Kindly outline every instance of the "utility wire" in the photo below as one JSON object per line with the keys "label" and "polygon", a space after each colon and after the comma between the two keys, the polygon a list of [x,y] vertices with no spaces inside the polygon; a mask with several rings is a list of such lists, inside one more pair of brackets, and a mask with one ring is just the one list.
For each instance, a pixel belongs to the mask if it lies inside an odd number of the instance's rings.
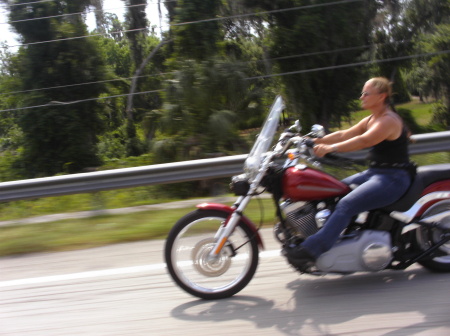
{"label": "utility wire", "polygon": [[44,41],[32,42],[23,44],[8,46],[9,47],[18,47],[25,46],[42,44],[49,43],[65,41],[80,39],[94,37],[112,35],[130,32],[134,32],[146,30],[149,28],[135,28],[137,29],[133,29],[117,31],[107,33],[103,33],[93,34],[85,36],[71,37],[59,39]]}
{"label": "utility wire", "polygon": [[24,3],[9,4],[5,4],[9,7],[21,6],[25,5],[41,3],[49,2],[53,2],[56,0],[39,0],[41,1],[36,1]]}
{"label": "utility wire", "polygon": [[[47,90],[67,88],[79,86],[98,84],[119,81],[130,80],[136,77],[128,77],[124,78],[122,77],[120,78],[105,80],[88,82],[73,84],[64,85],[49,87],[26,90],[9,92],[0,92],[0,95],[8,95],[25,93],[29,93],[39,91],[43,91]],[[152,77],[156,77],[168,75],[176,73],[177,72],[168,72],[166,73],[155,74],[149,75],[145,75],[137,76],[137,78]]]}
{"label": "utility wire", "polygon": [[[135,77],[121,77],[121,78],[106,80],[88,82],[72,84],[56,86],[40,88],[19,91],[5,92],[0,92],[0,96],[3,95],[9,95],[25,93],[29,93],[39,91],[67,88],[86,85],[98,84],[118,81],[129,80],[133,79]],[[262,63],[268,61],[280,60],[311,56],[338,52],[368,48],[371,46],[369,45],[363,45],[363,46],[344,48],[327,51],[300,54],[259,60],[242,62],[237,62],[240,64],[258,63]],[[158,77],[178,73],[175,71],[171,72],[163,73],[158,74],[144,75],[136,77],[139,78]]]}
{"label": "utility wire", "polygon": [[[0,22],[0,24],[9,24],[21,22],[25,22],[39,20],[63,17],[77,15],[82,15],[87,13],[84,11],[82,12],[68,13],[64,14],[48,16],[42,17],[25,19],[21,20],[17,20],[6,22]],[[118,8],[111,8],[96,10],[89,10],[89,12],[94,12],[102,11],[107,13],[108,11],[115,10],[123,10],[121,9],[140,7],[146,6],[149,4],[159,4],[156,2],[153,2],[145,4],[128,5]],[[9,5],[10,7],[12,6],[16,6],[29,4],[33,4],[43,2],[56,1],[54,0],[45,0],[41,1],[33,2],[28,3]],[[176,1],[178,0],[173,0],[171,1],[166,1],[161,3],[167,3]],[[355,1],[357,0],[352,0]]]}
{"label": "utility wire", "polygon": [[[24,3],[12,4],[7,4],[8,7],[12,7],[25,5],[41,3],[50,2],[58,1],[56,0],[39,0],[41,1],[36,1]],[[168,3],[175,2],[178,0],[165,0],[167,1],[155,2],[146,2],[149,4]],[[125,7],[127,7],[126,5]]]}
{"label": "utility wire", "polygon": [[103,97],[91,98],[73,101],[68,102],[52,101],[46,104],[33,106],[23,107],[14,108],[10,109],[0,110],[0,112],[6,112],[13,111],[30,109],[34,108],[47,107],[62,105],[70,105],[85,102],[98,100],[102,100],[111,98],[115,98],[133,95],[146,94],[151,93],[155,93],[165,91],[161,89],[158,90],[146,91],[145,91],[133,93],[115,95],[111,96]]}
{"label": "utility wire", "polygon": [[[141,28],[139,29],[127,30],[123,31],[119,31],[101,34],[93,34],[86,36],[73,37],[61,39],[47,41],[33,42],[20,45],[16,46],[23,46],[40,44],[61,41],[65,41],[72,40],[89,37],[95,37],[105,35],[111,35],[129,32],[145,30],[148,28]],[[326,5],[331,5],[351,2],[360,1],[362,0],[346,0],[342,1],[325,4],[322,4],[306,6],[291,8],[277,10],[264,12],[260,13],[256,13],[242,14],[246,16],[251,15],[258,15],[266,13],[285,11],[293,10],[297,10],[303,8],[308,8],[321,6]],[[214,20],[221,19],[221,20],[230,18],[234,18],[237,16],[233,16],[229,17],[225,17],[212,19]],[[128,7],[143,6],[142,4],[140,5],[126,6],[124,7]],[[80,14],[81,13],[65,14],[68,15]],[[184,24],[191,24],[196,22],[188,22]],[[44,88],[42,89],[34,89],[37,90],[44,90],[49,88]],[[301,55],[297,56],[287,56],[290,57],[300,57]],[[184,23],[179,23],[177,25],[181,25]],[[44,2],[52,1],[53,0],[48,0]],[[206,20],[202,20],[199,22],[203,22]],[[82,85],[80,84],[72,84],[75,85]],[[28,20],[33,20],[32,18]],[[326,53],[325,51],[321,53]],[[85,84],[90,84],[89,82]],[[309,54],[313,55],[314,53]]]}
{"label": "utility wire", "polygon": [[[379,43],[372,45],[365,45],[352,47],[342,48],[330,50],[299,54],[265,59],[261,60],[257,60],[237,62],[239,64],[261,63],[269,61],[282,60],[305,57],[334,53],[356,50],[365,49],[370,48],[374,46],[380,46],[393,43],[393,44],[406,43],[411,41],[406,40],[404,41],[399,41],[383,43]],[[117,81],[130,80],[134,78],[134,76],[132,77],[118,78],[114,79],[97,81],[80,83],[64,85],[49,87],[32,89],[28,90],[8,92],[0,92],[0,96],[3,95],[8,95],[24,93],[28,93],[37,91],[41,91],[55,89],[67,88],[71,87],[96,84],[112,82]],[[168,75],[177,73],[174,71],[172,72],[137,76],[137,78],[156,77]]]}
{"label": "utility wire", "polygon": [[[302,6],[286,8],[260,12],[255,12],[235,15],[223,17],[219,17],[201,20],[169,24],[172,26],[178,26],[191,24],[230,19],[261,15],[291,11],[305,9],[330,6],[364,1],[362,0],[340,0],[340,1]],[[85,14],[85,12],[77,12],[75,13],[70,13],[51,16],[42,17],[36,18],[32,18],[7,22],[1,22],[0,24],[9,24],[13,23],[30,21],[46,19]],[[131,8],[135,7],[146,6],[146,4],[139,4],[133,5],[125,6],[121,8],[112,8],[114,9]],[[105,9],[101,11],[106,11],[109,9]]]}
{"label": "utility wire", "polygon": [[[282,73],[258,76],[250,77],[245,78],[244,80],[264,79],[267,78],[298,74],[315,72],[320,71],[353,67],[365,65],[382,63],[416,58],[432,56],[442,55],[450,53],[450,50],[439,51],[441,52],[426,53],[397,57],[380,60],[374,60],[340,65],[325,67],[301,70]],[[59,105],[69,105],[83,102],[113,98],[122,97],[132,95],[144,94],[151,93],[163,92],[164,89],[150,91],[138,92],[130,94],[123,94],[104,97],[95,98],[91,98],[69,102],[51,102],[47,104],[34,106],[25,107],[0,110],[0,113],[4,112],[22,110]]]}
{"label": "utility wire", "polygon": [[170,24],[172,26],[179,26],[192,24],[208,22],[224,20],[229,19],[233,19],[251,16],[256,16],[277,13],[306,9],[336,5],[344,4],[364,1],[362,0],[344,0],[340,1],[309,5],[281,9],[266,11],[250,13],[241,14],[224,17],[220,17],[201,20],[187,22]]}
{"label": "utility wire", "polygon": [[[342,0],[342,1],[320,4],[302,6],[298,7],[294,7],[283,9],[274,10],[262,12],[256,12],[237,15],[231,16],[207,19],[187,22],[179,23],[173,23],[168,26],[178,26],[215,21],[245,17],[252,16],[262,15],[266,14],[284,12],[288,11],[320,7],[364,1],[362,0]],[[64,41],[77,39],[86,38],[97,36],[118,34],[120,33],[145,30],[149,28],[139,28],[139,29],[120,31],[113,32],[101,34],[95,34],[73,37],[43,41],[7,46],[10,47],[16,47],[48,43]],[[64,14],[56,16],[51,16],[39,18],[34,18],[22,20],[12,21],[8,23],[45,19],[70,15],[84,14],[84,12],[79,12],[77,13]],[[126,8],[129,7],[144,6],[142,5],[135,5],[131,6],[125,6]],[[0,23],[1,24],[9,24],[7,23]]]}
{"label": "utility wire", "polygon": [[[251,16],[254,16],[298,10],[305,9],[328,6],[357,2],[364,1],[362,0],[343,0],[334,2],[319,4],[300,6],[261,12],[256,12],[236,15],[223,17],[213,18],[201,20],[178,23],[169,24],[169,26],[178,26],[209,22],[222,20],[233,19]],[[127,32],[147,30],[149,28],[139,28],[139,29],[120,31],[113,32],[109,33],[99,34],[95,34],[73,37],[28,43],[8,46],[9,47],[17,47],[49,43],[72,40],[97,36],[118,34]],[[60,15],[43,17],[39,18],[33,18],[0,23],[1,24],[8,24],[12,23],[29,21],[53,18],[67,16],[78,15],[85,14],[85,12],[79,12],[75,13],[63,14]],[[143,4],[126,6],[124,7],[126,8],[141,6],[145,6]]]}
{"label": "utility wire", "polygon": [[450,53],[450,50],[446,50],[442,51],[430,53],[426,53],[399,57],[390,58],[381,60],[373,60],[354,63],[333,66],[318,68],[301,70],[282,73],[257,76],[245,78],[247,80],[267,78],[298,74],[313,72],[320,71],[338,69],[359,66],[373,64],[385,63],[387,62],[403,60],[416,58],[441,55]]}

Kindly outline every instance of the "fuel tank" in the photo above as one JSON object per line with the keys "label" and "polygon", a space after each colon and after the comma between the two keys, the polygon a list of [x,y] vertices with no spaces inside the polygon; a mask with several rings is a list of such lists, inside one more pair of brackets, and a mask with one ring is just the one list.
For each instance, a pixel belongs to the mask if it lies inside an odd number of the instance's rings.
{"label": "fuel tank", "polygon": [[317,200],[345,195],[352,190],[348,186],[332,176],[322,171],[302,165],[296,165],[298,166],[286,168],[283,178],[283,197],[286,199],[290,199],[293,201],[306,201]]}

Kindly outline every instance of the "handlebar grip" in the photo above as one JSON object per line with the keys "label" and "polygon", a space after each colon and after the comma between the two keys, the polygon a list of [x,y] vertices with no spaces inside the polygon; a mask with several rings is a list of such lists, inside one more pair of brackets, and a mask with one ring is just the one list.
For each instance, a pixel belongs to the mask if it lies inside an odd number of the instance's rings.
{"label": "handlebar grip", "polygon": [[307,147],[312,148],[315,146],[315,143],[312,139],[308,138],[304,140],[304,143]]}

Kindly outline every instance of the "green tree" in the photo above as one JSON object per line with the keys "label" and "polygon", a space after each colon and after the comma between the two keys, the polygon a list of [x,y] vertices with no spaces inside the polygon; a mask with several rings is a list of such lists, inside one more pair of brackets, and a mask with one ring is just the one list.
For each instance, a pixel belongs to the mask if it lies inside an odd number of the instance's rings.
{"label": "green tree", "polygon": [[[449,18],[450,12],[448,0],[411,0],[405,1],[391,0],[386,2],[385,6],[380,7],[377,15],[375,29],[375,58],[381,60],[391,58],[396,58],[413,54],[417,49],[415,44],[418,37],[422,34],[433,32],[436,25]],[[394,102],[399,103],[404,102],[410,99],[403,77],[403,73],[408,73],[411,69],[413,65],[413,60],[407,58],[394,61],[379,63],[376,72],[391,79],[394,84]]]}
{"label": "green tree", "polygon": [[[84,168],[101,164],[96,153],[97,136],[102,130],[101,111],[96,100],[105,89],[104,85],[98,82],[105,79],[104,64],[94,43],[89,38],[76,38],[87,35],[87,30],[80,13],[90,4],[89,0],[75,1],[32,2],[21,0],[17,0],[11,8],[10,19],[15,30],[19,34],[24,45],[20,50],[20,62],[18,73],[20,89],[28,92],[21,96],[21,105],[16,106],[27,108],[20,111],[19,124],[24,134],[24,145],[23,160],[29,176],[52,175],[63,171],[70,172],[78,172]],[[73,84],[91,83],[93,84],[73,86]]]}
{"label": "green tree", "polygon": [[417,53],[428,53],[433,54],[433,56],[415,60],[413,68],[408,75],[410,88],[419,92],[423,96],[432,96],[441,101],[436,108],[436,114],[434,119],[447,128],[450,126],[450,84],[448,75],[450,68],[450,57],[448,53],[450,49],[450,42],[449,38],[450,28],[450,0],[410,0],[407,4],[405,12],[403,26],[408,27],[411,36],[414,40]]}
{"label": "green tree", "polygon": [[[244,152],[248,150],[240,139],[238,132],[239,120],[248,120],[248,116],[262,116],[260,109],[260,96],[246,79],[248,69],[242,64],[224,61],[219,58],[215,58],[210,60],[199,62],[192,60],[187,60],[182,63],[176,77],[167,83],[167,88],[165,92],[165,102],[162,115],[159,122],[161,131],[160,135],[155,139],[153,147],[158,160],[164,162],[181,160],[198,159],[217,155],[221,156]],[[262,117],[258,122],[257,127],[261,124]]]}
{"label": "green tree", "polygon": [[148,27],[148,21],[146,16],[146,12],[147,0],[123,0],[127,6],[126,9],[126,20],[128,28],[127,36],[130,42],[130,46],[135,66],[138,67],[142,62],[144,58],[144,46],[146,35],[146,31]]}
{"label": "green tree", "polygon": [[90,0],[91,5],[94,7],[95,11],[96,27],[96,31],[100,33],[105,34],[106,32],[106,22],[107,20],[105,14],[103,10],[103,4],[104,0]]}
{"label": "green tree", "polygon": [[175,48],[175,57],[180,57],[198,60],[205,60],[217,54],[221,49],[221,43],[223,40],[223,31],[219,21],[208,21],[217,17],[221,5],[220,1],[214,0],[180,0],[177,3],[172,29]]}
{"label": "green tree", "polygon": [[[378,61],[409,55],[412,52],[413,44],[410,38],[410,34],[407,28],[403,26],[403,19],[404,9],[403,2],[399,0],[389,0],[382,3],[377,3],[377,12],[373,22],[373,58]],[[372,73],[377,76],[383,76],[390,79],[393,84],[393,103],[400,103],[410,101],[410,96],[403,79],[401,69],[409,67],[411,61],[407,58],[394,61],[377,63],[373,68]]]}
{"label": "green tree", "polygon": [[285,75],[280,78],[284,85],[290,111],[302,120],[302,124],[307,127],[314,123],[321,123],[327,127],[338,124],[342,116],[347,116],[353,107],[353,103],[365,78],[364,72],[358,67],[338,67],[365,60],[367,50],[362,47],[370,42],[372,27],[371,23],[376,11],[375,1],[367,1],[344,3],[336,3],[332,1],[284,0],[268,1],[245,0],[248,7],[273,12],[265,16],[271,30],[266,39],[270,45],[270,56],[275,59],[275,71]]}
{"label": "green tree", "polygon": [[429,53],[437,53],[433,56],[428,58],[426,64],[429,71],[428,78],[432,78],[429,84],[430,86],[429,90],[432,92],[435,97],[441,100],[445,107],[445,109],[440,109],[440,116],[435,116],[438,120],[448,128],[450,125],[450,63],[450,24],[443,24],[436,26],[435,33],[425,34],[422,36],[420,45],[422,50]]}

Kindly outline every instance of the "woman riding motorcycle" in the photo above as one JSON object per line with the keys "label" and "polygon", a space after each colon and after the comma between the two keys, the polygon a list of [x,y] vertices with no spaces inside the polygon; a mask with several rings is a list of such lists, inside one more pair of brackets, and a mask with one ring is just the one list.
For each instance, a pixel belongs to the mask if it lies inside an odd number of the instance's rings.
{"label": "woman riding motorcycle", "polygon": [[392,88],[390,83],[386,78],[378,77],[368,80],[365,84],[360,98],[362,107],[372,113],[350,129],[337,131],[322,138],[313,139],[315,156],[321,157],[329,153],[356,151],[372,147],[368,158],[370,162],[369,169],[344,179],[343,183],[355,188],[338,202],[333,212],[322,229],[307,238],[299,245],[289,245],[284,247],[284,253],[293,264],[304,265],[316,260],[319,256],[329,250],[337,241],[341,232],[349,225],[352,217],[362,212],[386,206],[398,200],[407,190],[411,182],[411,166],[408,151],[409,133],[401,118],[391,107]]}

